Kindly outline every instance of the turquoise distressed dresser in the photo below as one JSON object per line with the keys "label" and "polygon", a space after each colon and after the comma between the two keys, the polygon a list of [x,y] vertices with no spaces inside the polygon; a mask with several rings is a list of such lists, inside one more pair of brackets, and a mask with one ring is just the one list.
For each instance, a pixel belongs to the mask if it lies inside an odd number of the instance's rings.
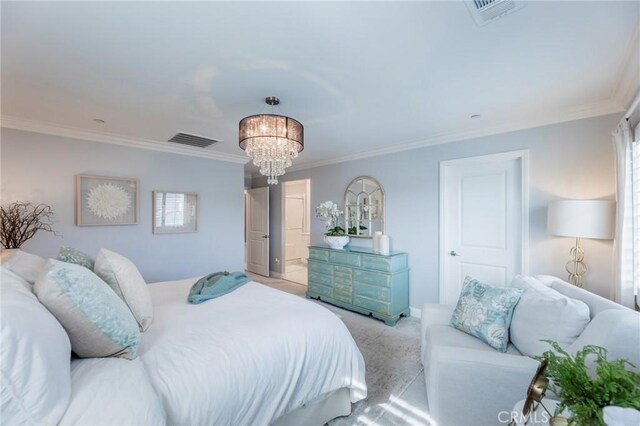
{"label": "turquoise distressed dresser", "polygon": [[364,314],[383,320],[388,325],[395,325],[402,315],[409,316],[409,281],[408,258],[406,253],[393,252],[388,255],[382,255],[365,248],[350,248],[338,250],[320,246],[311,246],[309,250],[308,269],[308,289],[306,294],[308,298],[316,298],[331,304]]}

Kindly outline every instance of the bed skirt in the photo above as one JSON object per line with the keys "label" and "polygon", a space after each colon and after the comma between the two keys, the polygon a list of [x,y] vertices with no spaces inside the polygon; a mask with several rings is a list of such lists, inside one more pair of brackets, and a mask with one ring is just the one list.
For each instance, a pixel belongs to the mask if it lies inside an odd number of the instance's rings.
{"label": "bed skirt", "polygon": [[319,396],[307,404],[297,409],[282,416],[275,421],[272,426],[300,426],[298,425],[320,426],[337,417],[350,415],[351,411],[350,390],[345,387]]}

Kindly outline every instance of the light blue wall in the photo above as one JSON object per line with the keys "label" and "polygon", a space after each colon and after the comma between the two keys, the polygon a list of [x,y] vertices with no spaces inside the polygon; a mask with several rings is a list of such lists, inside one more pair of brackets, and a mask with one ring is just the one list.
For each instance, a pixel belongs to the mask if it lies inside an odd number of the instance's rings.
{"label": "light blue wall", "polygon": [[[535,274],[550,274],[565,277],[564,267],[572,241],[566,238],[558,238],[548,235],[546,229],[546,211],[549,200],[560,198],[593,199],[613,199],[615,190],[614,164],[611,134],[621,115],[610,115],[418,149],[288,173],[283,177],[282,181],[311,178],[311,208],[324,200],[333,200],[342,205],[344,191],[351,180],[360,175],[369,175],[379,180],[386,190],[386,231],[391,237],[392,249],[409,252],[410,272],[410,305],[419,309],[424,302],[438,302],[439,250],[439,161],[516,150],[529,149],[530,155],[530,273]],[[590,268],[586,278],[585,288],[609,297],[612,275],[612,241],[586,240],[584,244],[586,252],[586,261]],[[275,263],[275,258],[281,259],[281,185],[271,187],[270,213],[271,217],[271,270],[280,272],[280,265]],[[322,243],[323,223],[312,219],[311,243]],[[264,179],[256,178],[253,183],[254,187],[266,185]],[[354,240],[356,244],[371,244],[370,240]]]}
{"label": "light blue wall", "polygon": [[[243,194],[244,178],[243,165],[201,158],[137,149],[13,130],[3,128],[0,132],[2,205],[18,200],[49,204],[55,209],[57,222],[54,227],[63,237],[57,237],[47,233],[40,233],[22,247],[26,250],[47,257],[55,256],[61,245],[69,245],[95,255],[102,246],[122,254],[134,262],[148,282],[186,278],[221,270],[242,270],[244,262],[243,233]],[[78,227],[74,225],[75,199],[75,178],[76,174],[88,174],[139,178],[140,188],[140,212],[138,225],[122,226]],[[157,189],[198,192],[200,201],[198,229],[197,233],[157,235],[152,234],[152,191]]]}

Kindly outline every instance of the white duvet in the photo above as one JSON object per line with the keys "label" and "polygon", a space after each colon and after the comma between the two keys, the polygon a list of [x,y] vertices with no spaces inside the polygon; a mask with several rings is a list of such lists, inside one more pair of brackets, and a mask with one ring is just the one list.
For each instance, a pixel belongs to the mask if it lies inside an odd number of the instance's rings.
{"label": "white duvet", "polygon": [[196,305],[186,303],[188,292],[196,279],[180,281],[157,283],[149,286],[154,306],[154,321],[143,335],[139,353],[151,381],[165,408],[168,424],[197,425],[223,424],[228,425],[268,425],[281,416],[298,408],[322,394],[348,386],[353,403],[366,397],[365,367],[363,358],[345,325],[327,309],[298,297],[252,282],[224,296]]}

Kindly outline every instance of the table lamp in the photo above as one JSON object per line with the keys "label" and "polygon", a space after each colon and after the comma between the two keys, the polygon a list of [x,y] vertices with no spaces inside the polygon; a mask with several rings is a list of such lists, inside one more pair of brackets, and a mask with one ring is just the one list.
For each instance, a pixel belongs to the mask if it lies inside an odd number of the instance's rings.
{"label": "table lamp", "polygon": [[612,239],[614,235],[615,202],[599,200],[558,200],[550,203],[548,207],[548,216],[547,225],[549,233],[557,236],[572,237],[576,239],[575,246],[570,249],[570,261],[565,264],[569,282],[579,287],[583,286],[583,276],[588,269],[584,261],[584,251],[580,245],[581,238],[604,239]]}

